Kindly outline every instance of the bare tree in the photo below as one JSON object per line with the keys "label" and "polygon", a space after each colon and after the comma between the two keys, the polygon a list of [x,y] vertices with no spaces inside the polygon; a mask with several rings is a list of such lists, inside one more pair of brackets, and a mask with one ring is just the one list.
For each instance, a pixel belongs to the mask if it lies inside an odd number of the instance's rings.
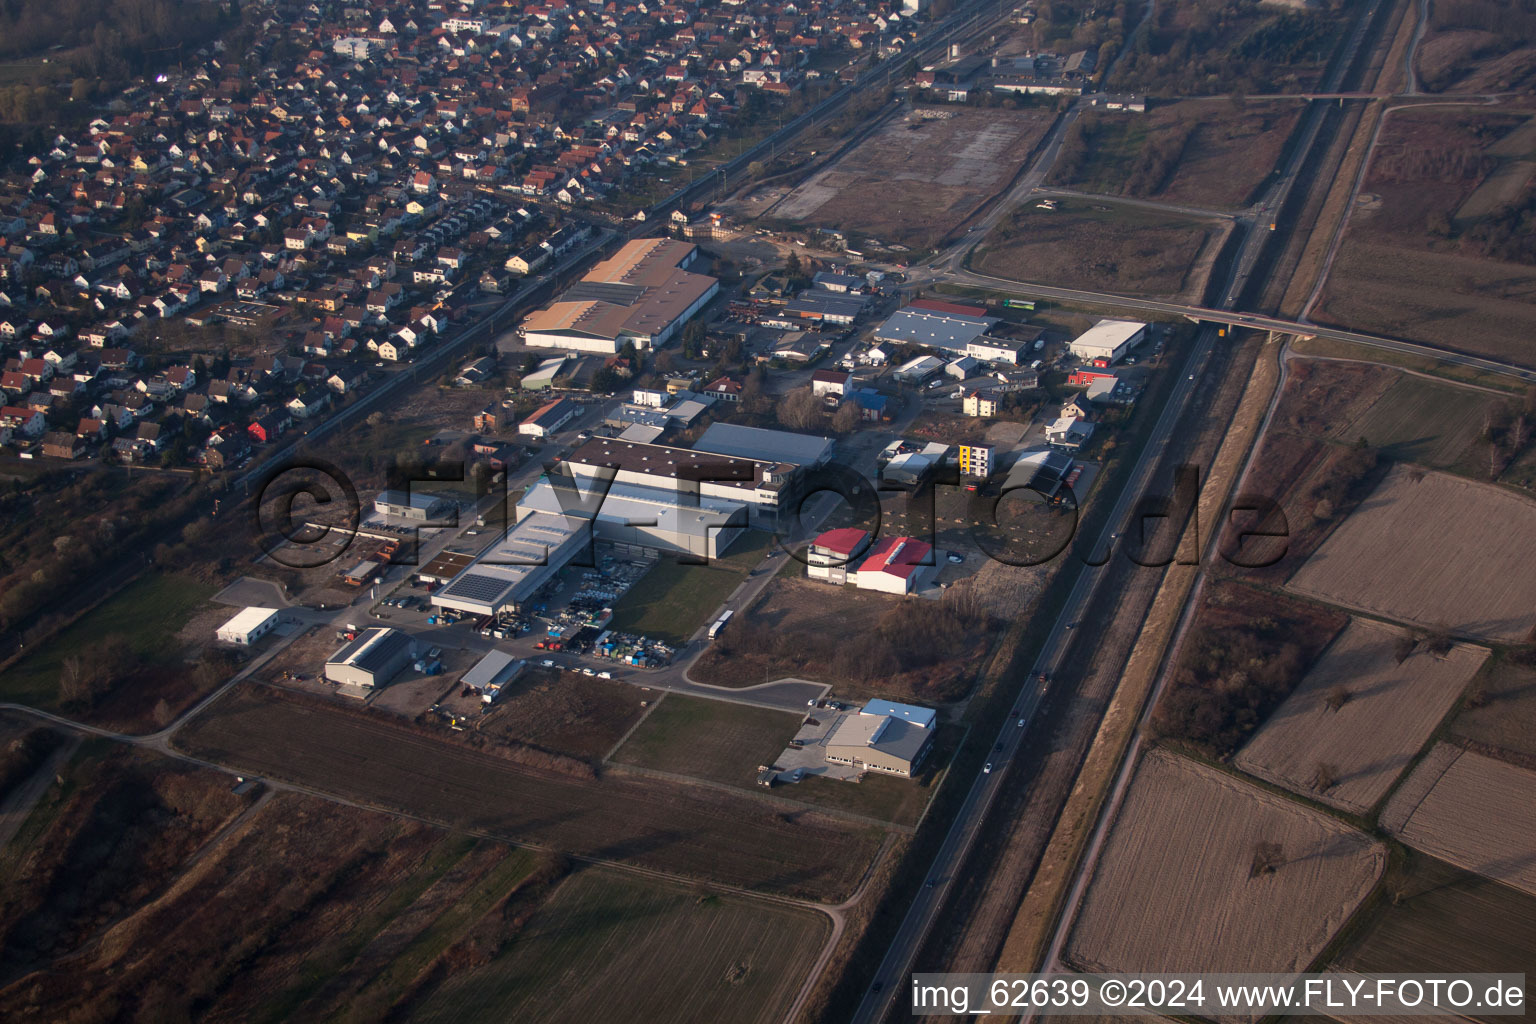
{"label": "bare tree", "polygon": [[1338,783],[1338,770],[1335,765],[1328,763],[1321,763],[1316,766],[1312,782],[1312,788],[1319,793],[1325,793]]}
{"label": "bare tree", "polygon": [[1331,688],[1325,697],[1325,705],[1330,711],[1337,712],[1353,697],[1345,685],[1340,684]]}
{"label": "bare tree", "polygon": [[1260,840],[1254,843],[1253,854],[1250,869],[1250,878],[1256,877],[1260,875],[1273,873],[1284,863],[1283,856],[1283,849],[1280,843],[1269,840]]}
{"label": "bare tree", "polygon": [[832,420],[832,429],[839,434],[848,434],[856,431],[862,422],[862,412],[857,402],[851,399],[846,399],[839,407]]}
{"label": "bare tree", "polygon": [[792,429],[809,429],[817,424],[821,416],[820,401],[814,395],[810,387],[806,386],[789,392],[780,401],[777,412],[779,420],[783,425]]}

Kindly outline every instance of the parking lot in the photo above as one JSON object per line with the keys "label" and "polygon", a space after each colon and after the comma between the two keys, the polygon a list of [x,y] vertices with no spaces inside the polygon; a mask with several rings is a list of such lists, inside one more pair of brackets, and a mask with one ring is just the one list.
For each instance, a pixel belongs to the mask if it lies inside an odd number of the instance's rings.
{"label": "parking lot", "polygon": [[862,771],[853,766],[828,762],[825,757],[827,737],[845,717],[858,713],[858,709],[840,704],[841,710],[831,707],[808,707],[806,720],[790,743],[774,762],[780,770],[776,780],[781,783],[793,783],[806,776],[816,775],[846,781],[857,781]]}

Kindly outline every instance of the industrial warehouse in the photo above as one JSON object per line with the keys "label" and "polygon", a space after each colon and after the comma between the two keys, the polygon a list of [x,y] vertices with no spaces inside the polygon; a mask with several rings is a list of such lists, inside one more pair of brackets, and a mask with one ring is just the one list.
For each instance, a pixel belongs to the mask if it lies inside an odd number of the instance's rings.
{"label": "industrial warehouse", "polygon": [[366,630],[337,651],[326,663],[324,669],[325,678],[333,682],[367,690],[387,685],[415,657],[415,643],[410,635],[400,630],[384,627],[374,627]]}
{"label": "industrial warehouse", "polygon": [[[772,513],[794,496],[802,478],[803,464],[778,458],[787,455],[793,458],[819,456],[830,449],[829,439],[765,430],[753,435],[765,455],[733,455],[610,438],[593,438],[571,453],[565,461],[572,473],[581,478],[610,478],[617,484],[629,484],[674,493],[746,503],[759,512]],[[701,437],[723,439],[734,449],[742,434],[717,432],[717,423]]]}
{"label": "industrial warehouse", "polygon": [[614,354],[630,341],[641,350],[663,345],[719,292],[718,279],[687,270],[699,257],[698,247],[690,243],[654,238],[629,241],[614,256],[597,264],[584,278],[550,306],[527,316],[519,330],[528,346]]}
{"label": "industrial warehouse", "polygon": [[432,594],[431,603],[438,607],[479,615],[492,615],[520,605],[528,599],[583,548],[591,549],[590,525],[578,517],[540,512],[522,516],[502,537],[483,552],[445,587]]}
{"label": "industrial warehouse", "polygon": [[825,741],[825,759],[829,762],[908,778],[920,766],[932,743],[936,716],[932,709],[882,700],[871,700],[856,714],[848,715],[838,722]]}
{"label": "industrial warehouse", "polygon": [[723,556],[734,541],[747,529],[747,506],[741,502],[700,496],[695,503],[680,493],[615,482],[605,490],[599,485],[582,492],[569,477],[553,483],[548,477],[541,479],[518,503],[518,518],[536,514],[570,515],[590,523],[594,539],[617,546],[620,554],[651,557],[661,554],[684,554],[705,560]]}
{"label": "industrial warehouse", "polygon": [[901,596],[921,591],[937,574],[938,568],[933,547],[927,543],[910,537],[888,537],[873,541],[867,530],[846,527],[827,531],[818,536],[807,551],[807,577],[835,584],[852,583],[855,587]]}

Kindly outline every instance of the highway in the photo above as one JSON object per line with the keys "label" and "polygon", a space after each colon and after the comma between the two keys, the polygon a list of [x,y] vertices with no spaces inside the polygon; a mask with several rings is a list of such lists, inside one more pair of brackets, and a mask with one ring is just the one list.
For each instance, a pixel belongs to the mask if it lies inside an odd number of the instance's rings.
{"label": "highway", "polygon": [[[927,883],[918,890],[853,1018],[856,1024],[872,1024],[888,1017],[899,994],[906,993],[906,978],[980,832],[998,792],[1007,784],[1007,766],[1030,731],[1027,727],[1054,682],[1076,623],[1081,621],[1108,573],[1075,559],[1061,569],[1075,575],[1062,610],[1047,629],[1042,658],[1021,682],[1015,713],[1002,722],[993,743],[993,772],[976,775],[927,874]],[[1146,494],[1180,424],[1204,388],[1203,374],[1218,338],[1217,323],[1321,336],[1352,335],[1231,311],[1248,285],[1271,234],[1240,219],[1233,229],[1242,233],[1240,246],[1221,290],[1218,309],[1151,302],[1070,289],[1018,284],[964,270],[964,259],[987,228],[979,228],[913,271],[913,282],[951,280],[1024,295],[1177,314],[1203,324],[1141,453],[1090,551],[1109,554],[1136,501]],[[1296,145],[1260,203],[1260,211],[1281,211],[1320,136],[1326,105],[1313,102],[1304,116]],[[988,229],[1011,205],[1037,187],[1049,171],[1069,121],[1082,109],[1076,104],[1058,123],[1036,163],[982,221]],[[1323,89],[1335,91],[1345,71],[1353,65],[1381,0],[1373,0],[1350,36]],[[1439,351],[1362,335],[1363,343],[1444,357]]]}

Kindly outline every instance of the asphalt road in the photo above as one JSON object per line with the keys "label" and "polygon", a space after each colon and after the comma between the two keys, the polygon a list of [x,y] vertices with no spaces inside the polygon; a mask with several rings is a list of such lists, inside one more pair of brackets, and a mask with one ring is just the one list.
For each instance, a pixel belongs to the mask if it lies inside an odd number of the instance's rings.
{"label": "asphalt road", "polygon": [[[957,870],[961,869],[1007,776],[1003,769],[1030,731],[1027,727],[1050,687],[1035,681],[1043,674],[1050,680],[1065,657],[1069,633],[1084,616],[1107,572],[1075,560],[1062,570],[1075,575],[1067,600],[1047,632],[1042,657],[1021,683],[1014,714],[1001,725],[994,742],[993,772],[977,774],[928,872],[928,881],[915,896],[853,1018],[855,1024],[869,1024],[886,1019],[899,993],[906,993],[905,980],[919,949],[946,901]],[[1211,315],[1192,317],[1204,321],[1168,398],[1091,551],[1110,552],[1136,501],[1148,492],[1153,474],[1162,461],[1179,425],[1204,387],[1203,374],[1218,337],[1216,322],[1230,322],[1235,316],[1227,311],[1244,292],[1269,235],[1240,221],[1235,229],[1245,234],[1220,296],[1221,309],[1202,311]],[[1281,209],[1318,134],[1324,112],[1316,103],[1306,112],[1301,139],[1260,205],[1268,211]],[[1064,116],[1034,167],[1020,179],[1009,199],[1034,188],[1048,173],[1069,120]],[[979,277],[960,270],[965,254],[986,231],[979,229],[933,260],[934,277]],[[1374,1],[1348,42],[1348,55],[1357,51],[1378,2]],[[1057,296],[1098,303],[1103,297],[1070,289],[1053,289]],[[983,221],[990,227],[1011,203],[999,203]],[[1330,77],[1330,89],[1353,60],[1347,55]],[[1263,318],[1236,314],[1243,326],[1264,327]],[[1189,315],[1198,309],[1165,302],[1166,311]]]}

